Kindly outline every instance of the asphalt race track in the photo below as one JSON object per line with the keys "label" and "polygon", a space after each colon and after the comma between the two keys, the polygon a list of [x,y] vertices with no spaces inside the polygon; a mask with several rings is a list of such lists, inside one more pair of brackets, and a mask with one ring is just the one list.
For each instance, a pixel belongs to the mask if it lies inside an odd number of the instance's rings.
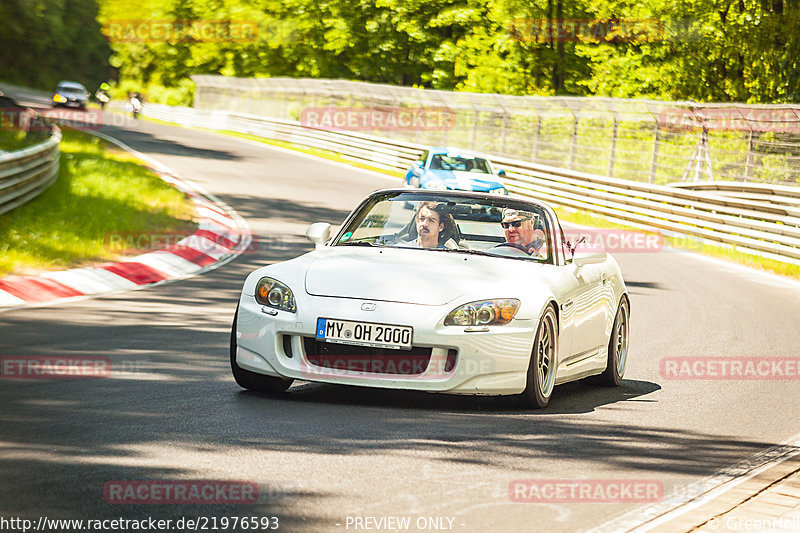
{"label": "asphalt race track", "polygon": [[[413,531],[448,525],[452,531],[584,531],[647,504],[635,503],[520,503],[509,499],[509,484],[516,479],[554,480],[595,479],[646,480],[662,483],[666,498],[680,498],[684,487],[726,469],[800,433],[797,380],[668,380],[658,371],[661,358],[709,356],[800,357],[800,285],[677,251],[617,254],[631,297],[631,349],[623,388],[611,389],[574,384],[557,387],[547,411],[524,411],[502,400],[297,383],[283,396],[260,395],[240,390],[231,377],[228,356],[229,329],[244,276],[258,266],[291,258],[312,249],[303,236],[309,223],[324,221],[337,225],[369,191],[400,184],[395,180],[233,138],[117,117],[101,130],[161,162],[215,194],[250,222],[258,247],[230,263],[204,275],[148,289],[0,314],[0,356],[108,356],[114,369],[108,379],[56,380],[0,380],[0,516],[90,519],[117,518],[279,517],[280,531],[356,531],[355,517],[410,517]],[[104,486],[114,480],[244,480],[258,485],[258,502],[249,504],[111,504],[104,497]]]}

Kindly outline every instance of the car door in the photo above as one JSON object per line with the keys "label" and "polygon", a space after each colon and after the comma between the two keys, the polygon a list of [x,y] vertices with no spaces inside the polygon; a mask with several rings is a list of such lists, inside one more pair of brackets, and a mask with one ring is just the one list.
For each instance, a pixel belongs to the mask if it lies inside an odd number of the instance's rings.
{"label": "car door", "polygon": [[571,321],[571,342],[568,356],[564,363],[574,363],[597,352],[605,344],[606,326],[609,304],[608,297],[610,284],[605,273],[606,269],[604,264],[590,264],[579,267],[573,263],[571,250],[567,249],[565,253],[564,299],[561,304],[562,317]]}

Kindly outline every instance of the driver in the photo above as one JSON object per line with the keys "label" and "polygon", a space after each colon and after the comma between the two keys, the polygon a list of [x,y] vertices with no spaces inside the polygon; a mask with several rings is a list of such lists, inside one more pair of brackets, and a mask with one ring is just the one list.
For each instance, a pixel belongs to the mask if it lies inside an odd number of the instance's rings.
{"label": "driver", "polygon": [[535,215],[531,212],[506,208],[503,212],[503,216],[501,224],[503,228],[506,240],[509,243],[517,245],[525,249],[529,255],[536,255],[540,257],[546,257],[546,240],[542,224]]}

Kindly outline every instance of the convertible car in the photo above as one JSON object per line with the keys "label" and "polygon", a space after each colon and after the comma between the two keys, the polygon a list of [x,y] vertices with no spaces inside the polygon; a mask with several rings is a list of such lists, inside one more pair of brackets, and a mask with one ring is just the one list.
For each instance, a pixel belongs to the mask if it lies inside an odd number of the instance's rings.
{"label": "convertible car", "polygon": [[[305,234],[317,249],[291,260],[259,268],[247,276],[238,304],[230,338],[230,360],[235,381],[246,389],[273,393],[285,391],[295,380],[473,395],[515,395],[527,406],[546,407],[555,385],[592,376],[609,385],[620,385],[628,355],[629,300],[618,264],[605,251],[567,242],[553,209],[542,203],[480,193],[393,189],[373,192],[350,215],[332,238],[329,223],[313,223]],[[537,245],[530,246],[514,236],[529,230],[543,233]]]}
{"label": "convertible car", "polygon": [[439,147],[424,151],[419,160],[414,162],[407,172],[404,181],[404,186],[425,189],[439,189],[462,190],[508,195],[507,189],[497,180],[497,176],[504,177],[506,171],[494,169],[491,162],[484,156],[466,152],[453,148],[443,148]]}

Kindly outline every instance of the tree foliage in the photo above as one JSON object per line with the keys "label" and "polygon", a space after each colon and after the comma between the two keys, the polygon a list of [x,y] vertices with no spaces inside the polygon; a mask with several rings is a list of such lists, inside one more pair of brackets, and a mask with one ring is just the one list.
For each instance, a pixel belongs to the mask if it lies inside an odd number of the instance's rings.
{"label": "tree foliage", "polygon": [[[99,0],[100,22],[106,26],[116,21],[154,22],[163,21],[250,21],[258,27],[258,35],[248,39],[119,40],[110,35],[111,65],[117,69],[124,88],[144,90],[152,98],[178,103],[190,99],[192,74],[218,74],[243,77],[279,76],[337,78],[442,89],[517,94],[592,95],[709,101],[780,102],[800,100],[800,3],[791,0],[462,0]],[[13,52],[2,56],[4,70],[12,79],[40,84],[62,77],[97,78],[103,71],[108,48],[99,38],[99,25],[94,21],[95,3],[91,0],[5,0],[0,8],[0,45]]]}
{"label": "tree foliage", "polygon": [[97,20],[98,8],[96,0],[3,0],[0,5],[0,77],[2,81],[52,90],[61,79],[75,80],[84,83],[90,90],[111,73],[107,62],[112,51],[100,31],[100,25]]}

